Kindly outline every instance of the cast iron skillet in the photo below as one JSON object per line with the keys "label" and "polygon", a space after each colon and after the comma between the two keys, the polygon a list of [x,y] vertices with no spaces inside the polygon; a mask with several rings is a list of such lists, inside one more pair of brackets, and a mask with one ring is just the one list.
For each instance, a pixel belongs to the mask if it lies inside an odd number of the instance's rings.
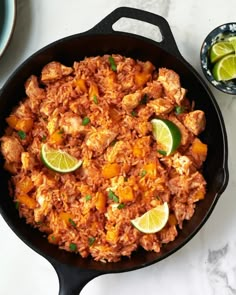
{"label": "cast iron skillet", "polygon": [[[59,295],[69,295],[78,294],[86,283],[97,276],[107,273],[112,273],[128,271],[144,267],[164,259],[187,243],[198,231],[210,215],[219,197],[227,186],[228,178],[227,158],[228,158],[227,138],[223,119],[218,106],[213,96],[198,73],[185,61],[179,52],[167,21],[160,16],[132,8],[121,7],[115,10],[92,29],[84,33],[71,36],[60,40],[49,45],[37,52],[25,61],[13,74],[2,89],[0,96],[0,136],[2,135],[6,126],[4,118],[9,115],[11,110],[24,96],[24,83],[31,74],[39,75],[43,66],[51,61],[56,60],[71,66],[74,60],[80,60],[87,56],[102,55],[106,53],[117,53],[142,60],[149,60],[158,67],[165,67],[175,70],[180,76],[183,87],[188,88],[188,97],[196,102],[196,108],[204,110],[206,115],[207,126],[201,138],[208,146],[209,150],[207,159],[205,163],[203,172],[207,182],[207,194],[205,199],[198,204],[196,211],[190,222],[186,222],[183,229],[175,241],[164,246],[160,253],[146,252],[139,249],[130,259],[126,258],[116,263],[106,263],[96,262],[89,258],[83,259],[78,255],[60,250],[55,246],[48,243],[41,233],[33,229],[18,217],[18,213],[8,193],[8,185],[9,175],[2,167],[4,162],[1,158],[1,186],[0,207],[3,218],[20,239],[37,252],[46,258],[54,267],[58,275],[60,283]],[[122,17],[126,17],[143,21],[155,25],[160,29],[163,39],[160,43],[132,34],[114,31],[111,26]]]}

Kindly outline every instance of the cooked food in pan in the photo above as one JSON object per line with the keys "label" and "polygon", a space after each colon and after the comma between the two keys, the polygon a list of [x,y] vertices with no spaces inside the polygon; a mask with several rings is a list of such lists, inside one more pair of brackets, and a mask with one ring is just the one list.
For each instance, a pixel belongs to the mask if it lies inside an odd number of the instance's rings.
{"label": "cooked food in pan", "polygon": [[194,102],[190,102],[187,97],[187,90],[180,85],[181,77],[171,69],[162,68],[156,69],[153,64],[114,54],[87,58],[79,62],[75,61],[72,67],[66,66],[56,61],[47,64],[42,70],[40,78],[33,75],[25,82],[25,97],[6,119],[8,125],[1,139],[1,149],[5,162],[5,169],[11,173],[11,192],[17,209],[26,222],[46,234],[48,241],[65,250],[78,253],[83,257],[92,256],[95,260],[113,262],[120,260],[122,256],[131,256],[132,252],[141,247],[148,251],[159,252],[163,244],[173,241],[184,226],[184,220],[190,220],[194,213],[197,202],[205,197],[206,185],[201,169],[207,155],[207,145],[200,140],[199,135],[205,128],[206,121],[204,111],[194,109]]}

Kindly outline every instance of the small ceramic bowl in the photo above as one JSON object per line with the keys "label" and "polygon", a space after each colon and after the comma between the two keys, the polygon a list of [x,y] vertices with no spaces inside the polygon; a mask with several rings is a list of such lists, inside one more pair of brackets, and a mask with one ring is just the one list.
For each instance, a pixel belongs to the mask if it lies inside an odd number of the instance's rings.
{"label": "small ceramic bowl", "polygon": [[16,15],[16,0],[0,0],[0,59],[9,44],[10,40],[12,36],[15,25]]}
{"label": "small ceramic bowl", "polygon": [[236,23],[227,23],[222,25],[221,25],[216,28],[209,33],[205,39],[202,45],[200,54],[201,66],[204,74],[208,81],[219,90],[224,92],[230,94],[236,95],[236,80],[224,81],[216,81],[213,76],[211,70],[212,72],[212,65],[210,62],[209,55],[209,51],[212,45],[218,41],[222,41],[226,38],[232,36],[236,36]]}

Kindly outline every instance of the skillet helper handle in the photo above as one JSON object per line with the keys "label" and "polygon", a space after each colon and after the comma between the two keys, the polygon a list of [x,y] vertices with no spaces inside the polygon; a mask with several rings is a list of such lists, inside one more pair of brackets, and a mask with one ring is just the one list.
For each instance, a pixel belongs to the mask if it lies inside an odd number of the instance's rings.
{"label": "skillet helper handle", "polygon": [[78,267],[69,266],[58,262],[56,261],[50,261],[52,265],[56,271],[59,279],[59,295],[79,295],[85,285],[94,278],[98,276],[103,274],[104,273],[94,270],[89,270],[81,269]]}
{"label": "skillet helper handle", "polygon": [[107,16],[94,27],[91,30],[92,33],[105,34],[116,34],[112,27],[120,18],[124,17],[141,21],[157,26],[160,30],[163,39],[159,42],[155,41],[158,45],[158,46],[167,51],[173,55],[177,57],[182,57],[179,51],[173,35],[169,25],[165,18],[159,15],[154,14],[146,11],[134,8],[126,7],[121,7],[116,9]]}

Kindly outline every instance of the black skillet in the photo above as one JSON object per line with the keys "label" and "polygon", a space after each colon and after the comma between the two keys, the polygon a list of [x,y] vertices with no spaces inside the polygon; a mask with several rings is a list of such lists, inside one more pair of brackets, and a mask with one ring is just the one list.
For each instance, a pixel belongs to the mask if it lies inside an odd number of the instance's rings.
{"label": "black skillet", "polygon": [[[188,98],[195,101],[196,108],[204,110],[206,115],[207,126],[200,138],[207,144],[209,149],[203,172],[207,182],[207,194],[205,199],[198,204],[196,211],[191,221],[184,224],[184,229],[179,234],[175,241],[164,246],[160,253],[148,252],[140,250],[134,253],[130,259],[126,258],[116,263],[106,263],[96,262],[89,258],[83,259],[78,255],[59,250],[56,246],[49,244],[42,234],[25,223],[25,219],[20,219],[8,192],[8,185],[9,175],[3,168],[3,160],[0,158],[1,180],[0,212],[7,223],[16,234],[22,240],[30,247],[47,259],[53,266],[58,274],[60,285],[59,295],[71,295],[78,294],[87,282],[102,274],[128,271],[144,267],[162,260],[176,251],[189,241],[198,231],[206,221],[227,185],[228,181],[228,174],[227,161],[228,155],[227,138],[223,119],[218,106],[213,96],[200,76],[183,58],[180,54],[169,26],[166,20],[160,16],[132,8],[122,7],[115,10],[92,29],[83,33],[64,38],[49,45],[37,52],[25,61],[13,74],[7,81],[0,94],[0,136],[2,135],[6,126],[4,118],[8,116],[11,110],[24,96],[24,83],[31,74],[39,75],[43,66],[51,61],[56,60],[68,65],[72,65],[73,61],[82,59],[86,56],[102,55],[106,53],[116,53],[142,60],[149,60],[157,67],[165,67],[175,70],[180,76],[183,87],[188,89]],[[149,39],[132,34],[114,31],[111,26],[122,17],[140,20],[157,26],[160,30],[163,39],[158,43]]]}

